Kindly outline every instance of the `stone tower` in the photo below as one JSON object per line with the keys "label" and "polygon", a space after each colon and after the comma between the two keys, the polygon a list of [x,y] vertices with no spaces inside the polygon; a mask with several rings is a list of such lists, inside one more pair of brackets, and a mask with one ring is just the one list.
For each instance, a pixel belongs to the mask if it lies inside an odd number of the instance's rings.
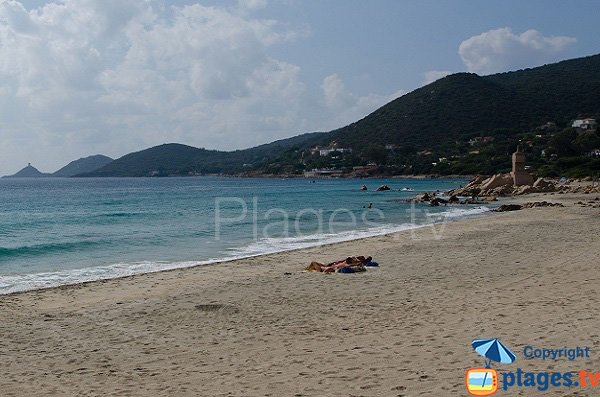
{"label": "stone tower", "polygon": [[514,186],[529,185],[533,185],[533,177],[525,171],[525,154],[520,151],[520,147],[517,147],[517,151],[512,154],[512,170],[511,174],[513,181]]}

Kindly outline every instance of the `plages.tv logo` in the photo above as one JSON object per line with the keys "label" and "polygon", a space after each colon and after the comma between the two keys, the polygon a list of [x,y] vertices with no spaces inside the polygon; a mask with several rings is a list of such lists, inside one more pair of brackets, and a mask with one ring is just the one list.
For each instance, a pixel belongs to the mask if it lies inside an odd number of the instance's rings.
{"label": "plages.tv logo", "polygon": [[486,358],[485,368],[472,368],[467,370],[465,379],[467,392],[472,395],[477,396],[490,396],[497,392],[498,388],[498,375],[497,371],[491,368],[491,361],[507,364],[513,363],[516,359],[516,355],[507,347],[496,338],[491,339],[474,339],[471,344],[474,350],[482,356]]}

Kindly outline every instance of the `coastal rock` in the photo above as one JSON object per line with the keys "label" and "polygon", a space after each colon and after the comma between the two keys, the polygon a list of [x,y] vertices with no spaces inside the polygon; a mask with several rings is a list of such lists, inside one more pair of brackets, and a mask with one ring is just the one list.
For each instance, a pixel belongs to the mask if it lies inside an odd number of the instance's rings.
{"label": "coastal rock", "polygon": [[506,185],[504,186],[500,186],[494,189],[486,191],[481,194],[483,196],[493,196],[495,197],[500,196],[504,196],[512,194],[514,190],[513,186]]}
{"label": "coastal rock", "polygon": [[561,203],[551,203],[546,201],[543,201],[539,202],[530,202],[523,204],[522,208],[527,208],[546,207],[563,207],[565,206]]}
{"label": "coastal rock", "polygon": [[556,185],[553,183],[547,181],[540,177],[534,182],[533,187],[537,188],[539,192],[551,192],[556,190]]}
{"label": "coastal rock", "polygon": [[480,185],[483,181],[487,179],[486,177],[482,176],[477,176],[468,183],[464,188],[465,189]]}
{"label": "coastal rock", "polygon": [[504,204],[492,211],[499,212],[504,212],[520,210],[523,208],[521,205],[515,204]]}
{"label": "coastal rock", "polygon": [[544,178],[541,177],[537,179],[533,184],[534,187],[544,188],[549,186],[551,185],[550,183],[545,181]]}
{"label": "coastal rock", "polygon": [[427,202],[431,200],[431,196],[427,193],[424,193],[422,196],[418,197],[418,200],[422,202]]}
{"label": "coastal rock", "polygon": [[388,191],[392,189],[387,185],[383,185],[379,186],[376,190],[377,191]]}
{"label": "coastal rock", "polygon": [[485,202],[471,198],[465,200],[460,202],[460,204],[477,205],[481,205],[485,204]]}
{"label": "coastal rock", "polygon": [[527,194],[537,192],[537,189],[529,185],[522,185],[524,186],[519,186],[513,193],[513,194],[518,195]]}
{"label": "coastal rock", "polygon": [[592,188],[586,189],[579,187],[559,187],[556,183],[539,178],[531,185],[514,186],[512,178],[510,174],[497,174],[493,176],[485,179],[481,177],[474,178],[468,185],[463,188],[450,190],[445,194],[460,196],[469,196],[474,199],[478,197],[487,198],[493,201],[498,197],[514,195],[520,195],[533,193],[558,192],[564,191],[586,193],[587,191],[593,192]]}
{"label": "coastal rock", "polygon": [[367,191],[368,189],[366,185],[362,185],[360,189],[362,191]]}
{"label": "coastal rock", "polygon": [[496,212],[503,212],[514,211],[524,209],[536,208],[541,207],[564,207],[563,203],[552,203],[545,201],[539,202],[528,202],[522,205],[516,204],[506,204],[502,205],[494,210]]}
{"label": "coastal rock", "polygon": [[513,185],[513,180],[510,174],[497,174],[493,176],[482,182],[480,186],[481,190],[488,190],[503,186],[509,186]]}
{"label": "coastal rock", "polygon": [[446,205],[450,202],[447,200],[436,197],[435,197],[430,200],[430,206],[438,206],[442,204],[445,205]]}

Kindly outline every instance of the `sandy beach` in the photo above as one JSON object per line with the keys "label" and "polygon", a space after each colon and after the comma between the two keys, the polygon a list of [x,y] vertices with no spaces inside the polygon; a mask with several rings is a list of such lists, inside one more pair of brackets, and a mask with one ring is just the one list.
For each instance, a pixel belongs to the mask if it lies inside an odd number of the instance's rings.
{"label": "sandy beach", "polygon": [[[457,221],[431,228],[219,264],[10,295],[0,296],[0,396],[466,396],[464,378],[467,368],[484,366],[484,360],[469,345],[474,338],[499,338],[518,354],[516,363],[498,366],[497,370],[564,371],[600,371],[600,319],[596,312],[599,305],[600,209],[576,205],[577,201],[595,199],[595,195],[520,196],[519,201],[545,200],[564,203],[566,207],[536,208]],[[351,255],[372,255],[382,266],[357,274],[306,273],[301,270],[313,260],[328,262]],[[525,359],[522,352],[527,345],[543,348],[589,346],[590,357],[580,361]],[[591,388],[551,388],[543,393],[532,387],[501,391],[497,395],[593,396],[600,392]]]}

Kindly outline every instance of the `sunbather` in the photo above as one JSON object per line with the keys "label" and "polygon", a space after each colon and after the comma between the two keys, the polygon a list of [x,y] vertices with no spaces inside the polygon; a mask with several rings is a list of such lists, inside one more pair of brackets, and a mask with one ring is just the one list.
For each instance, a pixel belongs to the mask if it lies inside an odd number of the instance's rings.
{"label": "sunbather", "polygon": [[366,270],[364,265],[372,260],[370,256],[366,258],[363,256],[357,256],[353,257],[349,257],[344,260],[333,262],[328,264],[324,264],[314,261],[304,270],[314,272],[325,272],[327,273],[340,271],[343,268],[351,268],[356,271],[362,271]]}

